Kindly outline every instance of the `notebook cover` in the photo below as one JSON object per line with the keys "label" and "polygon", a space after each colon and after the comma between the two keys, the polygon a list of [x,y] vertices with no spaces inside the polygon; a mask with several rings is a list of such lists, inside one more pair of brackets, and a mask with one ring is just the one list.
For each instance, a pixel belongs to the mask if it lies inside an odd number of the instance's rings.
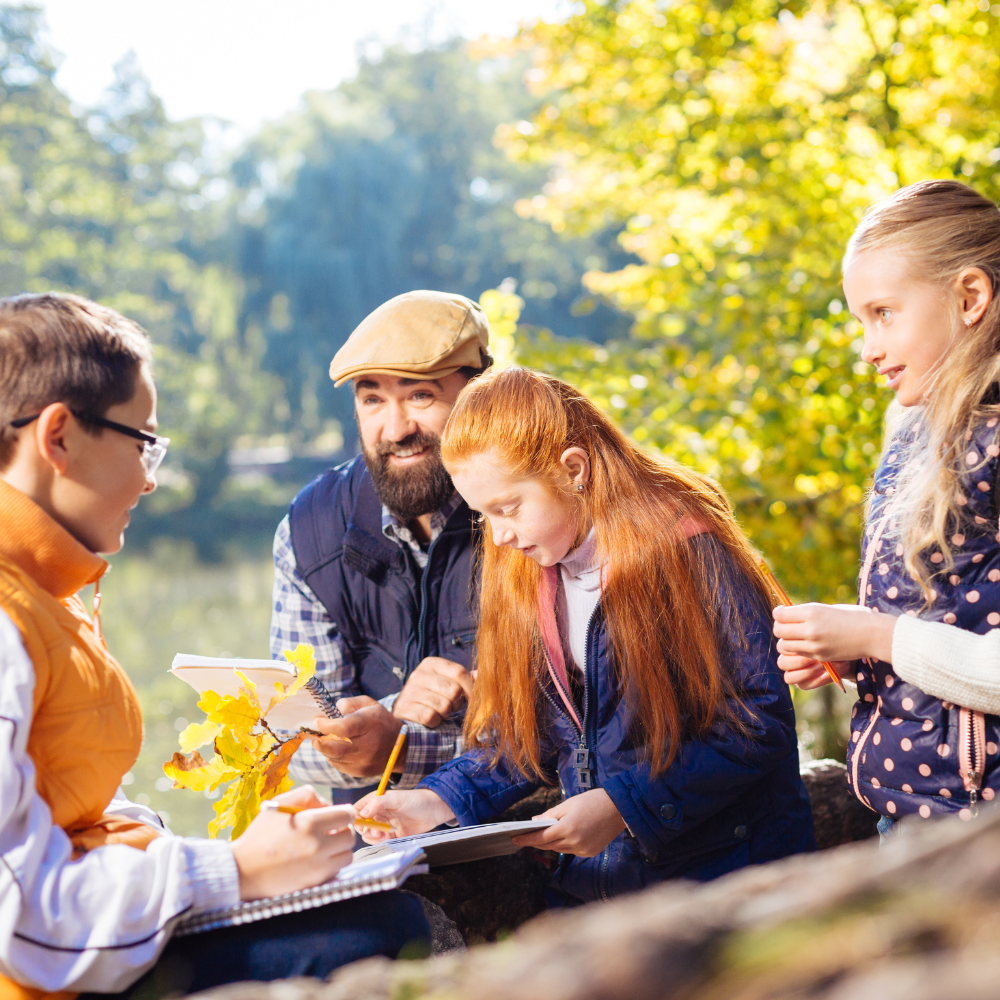
{"label": "notebook cover", "polygon": [[384,857],[395,852],[404,852],[416,848],[423,850],[430,868],[461,863],[515,853],[520,848],[511,842],[514,836],[543,829],[554,824],[556,819],[547,818],[537,820],[486,824],[440,830],[390,840],[355,851],[355,857],[358,861]]}
{"label": "notebook cover", "polygon": [[335,880],[308,889],[269,898],[244,902],[232,907],[200,913],[182,919],[176,926],[173,936],[180,937],[226,927],[235,926],[323,906],[343,900],[397,888],[411,875],[425,873],[428,865],[422,863],[424,855],[420,848],[415,847],[407,850],[353,863],[342,869]]}

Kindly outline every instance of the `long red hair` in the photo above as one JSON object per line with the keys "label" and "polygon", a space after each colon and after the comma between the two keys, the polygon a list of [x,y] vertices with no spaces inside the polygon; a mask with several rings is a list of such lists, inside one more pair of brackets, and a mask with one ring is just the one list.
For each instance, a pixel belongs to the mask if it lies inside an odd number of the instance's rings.
{"label": "long red hair", "polygon": [[[451,472],[484,453],[492,453],[513,477],[541,479],[558,495],[580,505],[580,523],[594,525],[599,560],[607,569],[602,605],[619,682],[632,711],[634,736],[645,748],[655,774],[670,765],[682,740],[706,733],[718,718],[732,718],[737,691],[717,644],[717,619],[710,597],[722,574],[710,556],[694,560],[684,524],[696,523],[717,538],[766,610],[771,598],[753,551],[736,522],[723,491],[713,481],[673,461],[648,455],[635,446],[594,403],[565,382],[527,368],[490,369],[461,392],[441,439],[443,462]],[[478,675],[465,720],[466,746],[492,747],[495,762],[503,758],[527,777],[541,777],[539,715],[544,657],[536,606],[542,568],[515,549],[494,545],[490,531],[481,532],[480,620],[476,656]],[[573,445],[584,449],[590,457],[591,476],[584,493],[571,495],[557,485],[566,478],[559,456]],[[725,622],[735,644],[742,642],[744,622]]]}

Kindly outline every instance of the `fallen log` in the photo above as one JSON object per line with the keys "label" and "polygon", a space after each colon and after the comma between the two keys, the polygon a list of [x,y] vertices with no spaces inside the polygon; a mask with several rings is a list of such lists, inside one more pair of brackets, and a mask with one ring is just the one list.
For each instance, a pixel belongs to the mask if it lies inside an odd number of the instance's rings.
{"label": "fallen log", "polygon": [[[435,902],[455,924],[467,944],[496,940],[546,909],[545,890],[556,857],[543,852],[524,850],[513,855],[434,869],[428,874],[408,879],[407,888]],[[832,760],[818,760],[803,764],[802,776],[811,800],[818,849],[824,849],[874,836],[877,816],[854,797],[847,786],[845,765]],[[554,805],[560,800],[558,788],[543,788],[497,817],[498,821],[526,820]]]}
{"label": "fallen log", "polygon": [[668,883],[622,899],[567,911],[550,911],[517,930],[509,940],[421,961],[366,960],[340,970],[327,982],[242,983],[203,995],[206,1000],[492,1000],[908,1000],[984,1000],[997,995],[1000,964],[1000,805],[975,820],[916,821],[910,832],[881,849],[874,839],[742,870],[707,884]]}

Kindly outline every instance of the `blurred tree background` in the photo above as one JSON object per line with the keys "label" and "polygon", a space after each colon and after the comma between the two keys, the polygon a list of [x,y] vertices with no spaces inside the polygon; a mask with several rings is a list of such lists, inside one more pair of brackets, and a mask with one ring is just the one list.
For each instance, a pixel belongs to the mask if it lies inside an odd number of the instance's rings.
{"label": "blurred tree background", "polygon": [[[299,485],[356,447],[349,395],[327,379],[329,359],[360,319],[386,298],[416,286],[453,290],[481,299],[494,319],[498,356],[558,373],[595,397],[637,441],[709,472],[728,489],[747,532],[798,599],[852,600],[864,492],[878,451],[885,395],[859,357],[862,331],[846,313],[839,285],[839,254],[867,203],[925,176],[959,177],[995,199],[1000,195],[1000,5],[985,1],[578,0],[560,23],[535,25],[510,42],[391,47],[362,58],[356,77],[330,92],[305,94],[301,105],[232,153],[212,120],[170,121],[134,62],[125,59],[99,107],[76,108],[53,82],[55,58],[40,42],[38,11],[0,4],[0,294],[52,288],[82,292],[142,321],[155,340],[162,426],[174,441],[157,493],[143,502],[107,587],[107,631],[144,691],[153,754],[190,706],[162,675],[174,650],[266,656],[269,535]],[[817,753],[837,752],[843,725],[828,693],[803,706]],[[144,786],[141,793],[172,814],[177,794]]]}

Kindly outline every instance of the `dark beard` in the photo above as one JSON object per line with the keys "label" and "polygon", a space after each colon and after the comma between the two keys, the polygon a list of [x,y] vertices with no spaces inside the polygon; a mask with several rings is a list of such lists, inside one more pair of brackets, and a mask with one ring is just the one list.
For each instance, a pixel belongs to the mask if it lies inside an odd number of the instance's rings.
{"label": "dark beard", "polygon": [[[418,432],[397,442],[381,441],[372,452],[362,445],[362,453],[379,498],[399,521],[407,523],[421,516],[438,510],[454,495],[454,487],[450,476],[442,464],[440,453],[440,440],[436,435]],[[420,449],[430,447],[433,452],[416,466],[408,469],[393,469],[389,462],[389,454],[412,448]]]}

